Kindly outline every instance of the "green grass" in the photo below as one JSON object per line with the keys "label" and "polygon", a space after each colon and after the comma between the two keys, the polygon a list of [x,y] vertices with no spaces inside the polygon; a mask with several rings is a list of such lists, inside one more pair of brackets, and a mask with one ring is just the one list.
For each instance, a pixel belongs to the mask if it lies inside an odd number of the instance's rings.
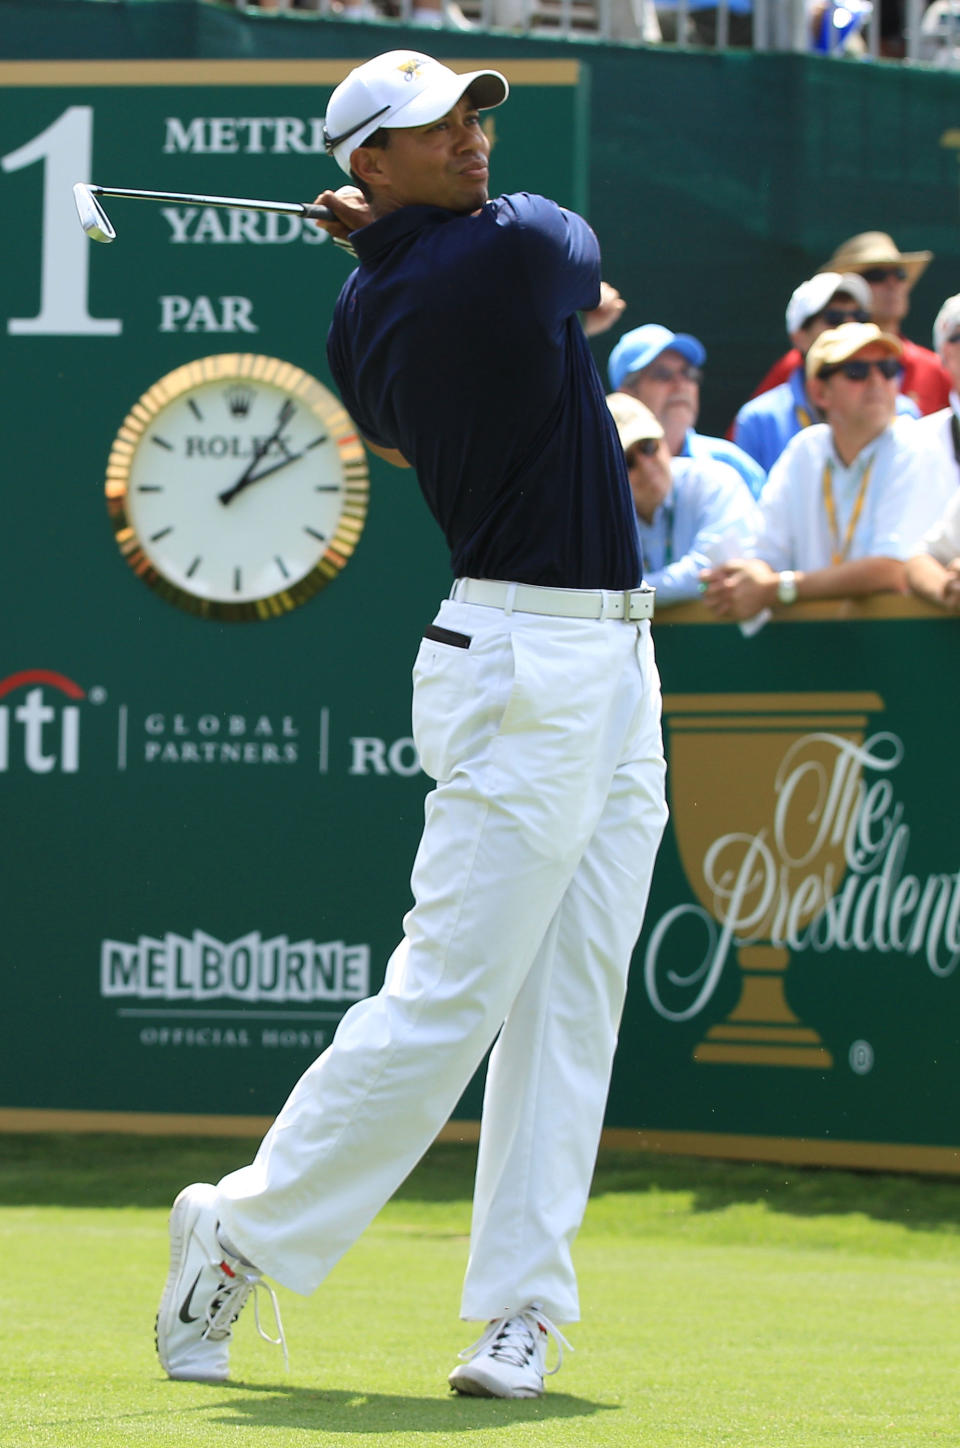
{"label": "green grass", "polygon": [[5,1448],[174,1448],[368,1447],[480,1448],[834,1448],[960,1445],[958,1185],[949,1182],[604,1153],[577,1252],[584,1320],[568,1332],[576,1348],[542,1401],[514,1403],[452,1398],[444,1376],[472,1332],[455,1318],[467,1247],[472,1148],[436,1147],[313,1299],[280,1294],[292,1363],[285,1375],[279,1351],[258,1340],[249,1308],[238,1325],[231,1384],[217,1387],[166,1381],[153,1355],[152,1322],[166,1267],[165,1218],[173,1195],[186,1180],[213,1179],[247,1159],[253,1143],[93,1137],[0,1137],[0,1224],[3,1366],[0,1393],[0,1444]]}

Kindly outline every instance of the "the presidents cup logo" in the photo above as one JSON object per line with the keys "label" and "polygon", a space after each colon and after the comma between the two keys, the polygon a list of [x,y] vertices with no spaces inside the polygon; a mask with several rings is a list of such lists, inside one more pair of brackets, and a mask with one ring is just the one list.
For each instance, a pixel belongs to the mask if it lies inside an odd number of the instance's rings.
{"label": "the presidents cup logo", "polygon": [[410,57],[397,68],[403,76],[405,81],[409,83],[414,81],[418,76],[420,71],[426,63],[425,60]]}
{"label": "the presidents cup logo", "polygon": [[733,952],[743,978],[739,1000],[725,1020],[713,1025],[693,1053],[697,1062],[828,1068],[834,1064],[817,1031],[797,1017],[787,1000],[784,977],[792,960],[808,951],[897,952],[924,956],[933,975],[950,976],[960,960],[960,871],[921,878],[906,873],[910,833],[892,778],[905,753],[899,736],[872,726],[884,705],[876,694],[678,695],[666,698],[674,833],[687,879],[699,903],[676,905],[655,923],[644,954],[645,985],[652,1006],[665,1020],[687,1021],[705,1010]]}

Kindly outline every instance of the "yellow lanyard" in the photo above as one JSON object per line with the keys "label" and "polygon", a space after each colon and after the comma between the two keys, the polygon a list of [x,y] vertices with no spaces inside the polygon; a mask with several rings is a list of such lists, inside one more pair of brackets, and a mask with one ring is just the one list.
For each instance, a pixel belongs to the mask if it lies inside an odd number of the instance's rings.
{"label": "yellow lanyard", "polygon": [[864,470],[841,549],[832,484],[833,475],[832,462],[828,459],[825,464],[823,475],[823,497],[832,539],[832,564],[837,565],[845,561],[849,553],[855,529],[863,508],[874,459],[872,457]]}
{"label": "yellow lanyard", "polygon": [[795,414],[798,422],[801,429],[804,429],[811,425],[813,420],[811,414],[808,410],[798,403],[795,406]]}

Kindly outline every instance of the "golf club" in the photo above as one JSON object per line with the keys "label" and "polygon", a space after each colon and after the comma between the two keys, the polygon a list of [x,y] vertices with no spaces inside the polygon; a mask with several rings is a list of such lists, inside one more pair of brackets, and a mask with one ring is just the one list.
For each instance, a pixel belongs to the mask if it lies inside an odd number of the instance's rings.
{"label": "golf club", "polygon": [[203,195],[103,187],[85,183],[77,183],[72,187],[81,225],[88,237],[99,242],[110,243],[116,238],[116,232],[97,197],[104,196],[236,209],[295,215],[311,220],[335,220],[333,215],[327,207],[295,202],[278,202]]}

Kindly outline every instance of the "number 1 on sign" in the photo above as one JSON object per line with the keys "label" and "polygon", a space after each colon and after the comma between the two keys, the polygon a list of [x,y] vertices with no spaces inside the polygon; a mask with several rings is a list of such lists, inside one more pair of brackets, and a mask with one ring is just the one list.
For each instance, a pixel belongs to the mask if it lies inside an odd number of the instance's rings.
{"label": "number 1 on sign", "polygon": [[88,271],[90,247],[77,222],[72,192],[75,181],[89,177],[92,157],[93,111],[89,106],[70,106],[45,130],[21,147],[0,159],[4,172],[17,171],[41,159],[44,163],[40,304],[39,314],[31,318],[8,318],[7,329],[10,334],[26,336],[59,335],[109,336],[121,334],[121,319],[94,319],[88,311]]}

